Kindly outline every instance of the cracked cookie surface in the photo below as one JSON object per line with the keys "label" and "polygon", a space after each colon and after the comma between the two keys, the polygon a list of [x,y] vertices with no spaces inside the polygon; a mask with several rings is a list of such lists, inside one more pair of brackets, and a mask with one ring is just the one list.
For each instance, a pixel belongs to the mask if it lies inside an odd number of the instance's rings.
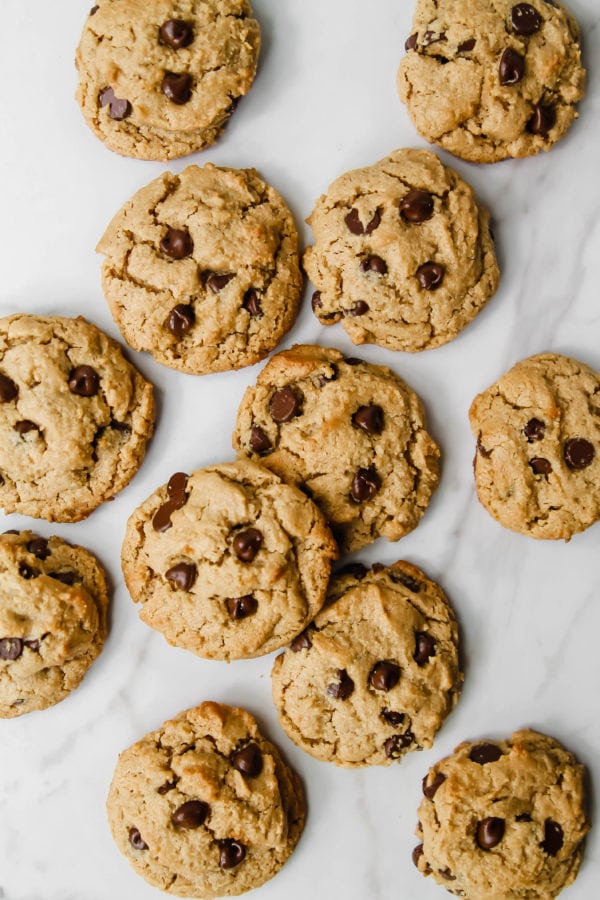
{"label": "cracked cookie surface", "polygon": [[133,601],[141,604],[140,617],[163,634],[169,643],[189,650],[202,657],[228,660],[263,655],[286,644],[310,622],[324,602],[332,561],[337,555],[336,545],[317,506],[297,488],[285,484],[277,475],[248,460],[205,467],[189,475],[177,473],[134,512],[128,521],[122,555],[123,574]]}
{"label": "cracked cookie surface", "polygon": [[453,612],[443,591],[415,566],[400,560],[387,568],[377,563],[369,572],[359,564],[352,564],[331,580],[326,605],[311,624],[275,661],[272,673],[273,697],[281,725],[291,739],[314,757],[343,766],[387,765],[413,750],[431,747],[434,735],[456,703],[462,680],[458,659],[458,630]]}
{"label": "cracked cookie surface", "polygon": [[600,518],[600,375],[581,362],[558,354],[543,353],[521,361],[473,401],[469,414],[473,433],[478,438],[474,465],[475,481],[480,502],[505,527],[539,539],[567,539],[587,528]]}
{"label": "cracked cookie surface", "polygon": [[382,536],[395,541],[416,527],[438,482],[439,449],[426,430],[425,414],[417,396],[391,369],[343,356],[339,350],[310,345],[298,345],[273,356],[259,375],[255,386],[249,386],[240,405],[233,440],[236,451],[258,460],[289,482],[299,485],[319,505],[332,527],[341,550],[351,552]]}
{"label": "cracked cookie surface", "polygon": [[577,116],[576,104],[584,97],[586,76],[581,61],[578,25],[570,12],[556,0],[531,0],[527,4],[508,0],[417,0],[411,35],[406,42],[406,56],[402,59],[398,73],[398,90],[417,130],[423,137],[464,159],[475,162],[494,162],[509,157],[526,157],[550,148],[563,136]]}
{"label": "cracked cookie surface", "polygon": [[7,513],[14,512],[58,522],[73,522],[85,518],[101,503],[110,499],[128,483],[141,464],[154,424],[153,388],[124,357],[118,343],[81,317],[75,319],[18,314],[0,320],[0,504]]}
{"label": "cracked cookie surface", "polygon": [[149,351],[157,361],[181,371],[198,374],[238,368],[255,363],[272,351],[296,319],[302,285],[298,254],[298,236],[292,216],[281,196],[252,169],[240,170],[207,166],[189,166],[179,175],[165,173],[135,194],[114,217],[96,249],[106,256],[103,266],[103,289],[114,318],[128,344],[135,349]]}
{"label": "cracked cookie surface", "polygon": [[134,870],[151,884],[175,896],[209,898],[238,895],[260,885],[275,875],[291,854],[301,834],[305,817],[304,793],[298,776],[282,759],[276,747],[262,736],[253,717],[244,710],[206,701],[199,706],[182,713],[125,750],[119,757],[107,801],[108,818],[115,842]]}
{"label": "cracked cookie surface", "polygon": [[450,893],[472,900],[517,900],[524,898],[550,900],[575,879],[581,860],[583,839],[590,826],[585,812],[584,770],[571,753],[551,737],[526,729],[513,734],[509,740],[462,743],[451,755],[433,766],[423,780],[424,798],[420,806],[417,833],[422,842],[413,853],[413,860],[423,875],[430,875]]}
{"label": "cracked cookie surface", "polygon": [[86,21],[76,56],[79,82],[76,96],[88,125],[109,148],[123,155],[145,159],[166,160],[182,156],[211,145],[221,133],[239,98],[248,93],[255,77],[260,44],[260,29],[247,0],[100,0],[93,7]]}
{"label": "cracked cookie surface", "polygon": [[478,206],[472,188],[428,150],[401,149],[373,165],[343,174],[331,184],[326,195],[320,196],[308,221],[314,232],[314,246],[306,249],[302,263],[317,290],[313,296],[313,311],[324,326],[339,322],[355,344],[374,343],[391,349],[413,352],[437,347],[453,339],[485,305],[498,286],[499,274],[489,224],[489,212]]}
{"label": "cracked cookie surface", "polygon": [[107,631],[108,592],[105,574],[95,557],[82,547],[71,545],[57,537],[43,538],[29,531],[0,534],[0,717],[9,718],[44,709],[61,701],[78,685],[89,667],[101,651]]}

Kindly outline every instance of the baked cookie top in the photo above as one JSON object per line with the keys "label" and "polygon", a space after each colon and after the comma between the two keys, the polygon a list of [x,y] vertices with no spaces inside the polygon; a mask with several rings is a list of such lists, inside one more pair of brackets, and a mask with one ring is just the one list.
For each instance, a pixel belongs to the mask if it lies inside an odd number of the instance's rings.
{"label": "baked cookie top", "polygon": [[413,860],[423,874],[430,875],[451,893],[473,900],[517,900],[524,897],[550,900],[575,879],[580,865],[583,839],[590,826],[584,808],[584,771],[572,754],[551,738],[530,730],[523,730],[513,734],[509,740],[462,743],[453,754],[433,766],[423,780],[424,798],[420,806],[417,833],[422,842],[413,852]]}
{"label": "baked cookie top", "polygon": [[395,541],[416,527],[438,482],[438,447],[427,432],[425,414],[417,396],[404,381],[387,368],[344,356],[337,349],[299,344],[274,356],[259,374],[256,385],[247,389],[239,409],[233,440],[234,448],[241,454],[257,459],[285,480],[301,486],[323,510],[342,551],[354,551],[382,536]]}
{"label": "baked cookie top", "polygon": [[593,524],[600,516],[600,376],[582,362],[554,353],[543,353],[521,361],[473,401],[469,415],[473,432],[477,439],[474,472],[479,499],[489,512],[505,527],[541,539],[567,539]]}
{"label": "baked cookie top", "polygon": [[107,802],[108,819],[116,844],[135,870],[152,885],[178,897],[210,898],[237,895],[258,886],[276,874],[294,849],[304,826],[305,808],[303,788],[296,773],[284,763],[276,747],[262,736],[253,717],[247,711],[206,701],[199,706],[182,713],[128,748],[119,756]]}
{"label": "baked cookie top", "polygon": [[489,213],[478,206],[472,188],[451,169],[444,167],[436,155],[424,150],[401,149],[373,165],[343,174],[331,184],[326,195],[320,196],[308,221],[314,232],[314,245],[305,250],[303,265],[317,290],[312,299],[313,310],[321,323],[328,326],[339,321],[354,343],[374,343],[392,349],[412,352],[437,347],[451,340],[471,321],[497,289],[499,273],[489,226]]}
{"label": "baked cookie top", "polygon": [[212,144],[222,131],[239,98],[249,91],[254,79],[260,46],[260,29],[247,0],[99,0],[88,15],[76,56],[79,82],[76,96],[88,125],[109,148],[124,155],[145,159],[166,160],[185,155]]}
{"label": "baked cookie top", "polygon": [[107,630],[108,590],[104,571],[91,553],[83,548],[71,545],[57,537],[43,538],[29,531],[11,532],[0,535],[0,717],[7,718],[46,708],[62,700],[78,685],[86,671],[101,651]]}
{"label": "baked cookie top", "polygon": [[189,166],[179,175],[164,173],[134,195],[113,218],[96,250],[106,256],[103,266],[103,288],[112,313],[125,339],[135,350],[148,350],[159,362],[181,371],[198,374],[240,368],[264,358],[277,344],[296,319],[302,285],[298,254],[298,237],[293,218],[281,196],[252,169],[240,170],[207,166]]}
{"label": "baked cookie top", "polygon": [[0,504],[7,513],[14,512],[58,522],[72,522],[82,520],[101,503],[111,498],[129,482],[141,464],[154,424],[153,388],[124,357],[119,344],[83,318],[67,318],[17,314],[0,320]]}
{"label": "baked cookie top", "polygon": [[132,514],[128,522],[122,554],[123,573],[133,601],[141,604],[140,618],[163,634],[169,642],[204,657],[229,660],[263,655],[286,644],[312,620],[324,602],[332,562],[338,551],[318,507],[298,489],[283,483],[278,476],[251,461],[212,465],[188,475],[176,473]]}
{"label": "baked cookie top", "polygon": [[493,162],[509,157],[526,157],[550,149],[565,133],[577,115],[576,106],[585,93],[585,71],[581,63],[578,26],[572,14],[556,0],[533,0],[527,3],[501,0],[417,0],[411,35],[406,42],[406,55],[401,61],[398,73],[398,90],[417,130],[423,137],[464,159],[476,162]]}
{"label": "baked cookie top", "polygon": [[369,571],[355,563],[332,579],[326,604],[310,626],[275,660],[272,675],[273,697],[283,729],[294,742],[317,758],[344,766],[386,765],[413,750],[431,746],[434,735],[456,702],[462,679],[458,659],[458,631],[454,614],[443,591],[416,567],[406,562],[397,562],[387,568],[378,563]]}

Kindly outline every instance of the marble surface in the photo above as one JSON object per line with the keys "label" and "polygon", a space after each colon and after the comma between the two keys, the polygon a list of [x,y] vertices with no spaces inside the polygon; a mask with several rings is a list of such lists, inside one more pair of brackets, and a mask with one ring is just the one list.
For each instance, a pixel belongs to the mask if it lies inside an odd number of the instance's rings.
{"label": "marble surface", "polygon": [[[295,854],[279,875],[255,895],[263,900],[300,900],[308,895],[329,900],[434,900],[443,890],[419,875],[410,861],[421,779],[427,767],[465,738],[498,737],[529,725],[559,737],[589,767],[593,794],[600,789],[600,718],[598,714],[600,606],[599,524],[567,544],[537,542],[502,529],[477,503],[472,478],[473,441],[466,416],[472,398],[521,357],[548,349],[573,355],[600,370],[598,290],[600,239],[600,76],[600,11],[597,0],[570,0],[583,31],[590,90],[570,135],[548,155],[480,167],[441,156],[467,178],[493,213],[502,274],[501,288],[482,314],[457,340],[442,348],[413,356],[368,346],[359,355],[394,367],[424,398],[435,437],[443,447],[443,478],[433,502],[418,529],[395,546],[381,540],[359,556],[367,562],[408,558],[443,584],[461,618],[467,673],[462,698],[431,748],[387,769],[345,771],[314,760],[292,745],[278,726],[270,697],[271,657],[229,664],[205,661],[172,647],[139,620],[120,575],[119,554],[127,514],[173,472],[232,458],[230,436],[239,400],[260,367],[205,377],[184,376],[161,367],[146,355],[129,354],[159,390],[159,425],[143,468],[127,489],[81,524],[54,526],[14,516],[0,518],[0,529],[26,527],[88,545],[108,567],[114,590],[111,632],[104,651],[75,693],[54,708],[0,724],[0,897],[8,900],[152,900],[160,895],[135,876],[112,843],[103,806],[118,751],[180,710],[208,698],[248,706],[302,774],[310,806],[307,828]],[[131,193],[164,170],[165,165],[124,159],[106,150],[86,128],[75,101],[74,51],[90,1],[2,0],[1,121],[0,313],[84,314],[118,338],[100,289],[99,264],[93,249],[111,215]],[[300,226],[318,195],[343,171],[375,161],[399,146],[424,147],[396,96],[395,74],[412,16],[411,0],[254,0],[265,38],[259,76],[217,147],[171,165],[178,172],[190,161],[255,167],[285,195]],[[286,342],[319,342],[353,351],[341,328],[322,328],[309,310],[310,285],[306,285],[304,309]],[[600,885],[600,826],[590,834],[579,879],[565,894],[571,900],[593,900]]]}

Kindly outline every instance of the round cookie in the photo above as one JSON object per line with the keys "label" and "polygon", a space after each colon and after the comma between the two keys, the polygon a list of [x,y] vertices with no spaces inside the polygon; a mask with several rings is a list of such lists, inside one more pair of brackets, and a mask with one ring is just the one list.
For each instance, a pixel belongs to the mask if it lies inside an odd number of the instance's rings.
{"label": "round cookie", "polygon": [[339,321],[354,343],[375,343],[390,349],[413,352],[437,347],[453,339],[478,313],[497,289],[499,275],[487,210],[478,207],[473,190],[456,172],[443,166],[435,153],[405,148],[368,167],[345,173],[331,184],[326,195],[320,196],[308,221],[314,232],[314,245],[305,251],[303,265],[317,290],[313,296],[312,307],[321,324],[330,325]]}
{"label": "round cookie", "polygon": [[506,527],[538,539],[566,539],[593,524],[600,516],[600,375],[579,361],[553,353],[544,353],[522,360],[473,401],[469,414],[473,432],[477,438],[474,472],[479,499],[492,516]]}
{"label": "round cookie", "polygon": [[527,3],[500,0],[417,0],[411,35],[404,44],[407,53],[400,63],[397,82],[400,98],[406,104],[413,123],[423,137],[465,160],[491,163],[510,157],[526,157],[550,149],[566,132],[577,114],[576,105],[584,96],[586,76],[581,61],[578,26],[572,14],[556,0],[531,0]]}
{"label": "round cookie", "polygon": [[134,870],[151,884],[177,897],[212,898],[237,895],[260,885],[275,875],[290,856],[301,834],[305,817],[304,793],[298,776],[282,759],[276,747],[263,737],[253,717],[244,710],[208,702],[182,713],[125,750],[119,757],[107,801],[109,822],[115,842]]}
{"label": "round cookie", "polygon": [[407,562],[396,562],[388,568],[376,563],[369,572],[359,564],[352,564],[332,579],[327,602],[312,624],[275,660],[272,673],[273,698],[282,727],[294,742],[316,758],[343,766],[388,765],[410,751],[431,746],[435,734],[456,703],[462,680],[458,658],[458,630],[453,612],[443,591],[420,570]]}
{"label": "round cookie", "polygon": [[127,343],[136,350],[147,350],[161,363],[184,372],[200,374],[238,368],[255,363],[272,351],[296,319],[302,286],[298,252],[298,237],[293,218],[281,196],[252,169],[240,170],[207,166],[189,166],[179,175],[165,173],[135,194],[114,217],[96,249],[106,256],[103,266],[103,289],[113,315]]}
{"label": "round cookie", "polygon": [[288,485],[270,471],[250,461],[212,465],[188,475],[176,473],[132,514],[127,525],[121,560],[126,583],[134,602],[141,604],[140,617],[163,634],[170,644],[190,650],[201,657],[227,660],[260,656],[285,645],[309,623],[323,605],[332,562],[338,550],[317,506],[297,488]]}
{"label": "round cookie", "polygon": [[453,754],[433,766],[423,780],[424,798],[420,806],[417,833],[422,842],[413,852],[413,860],[423,875],[430,875],[450,893],[473,900],[517,900],[523,898],[546,900],[555,896],[576,878],[582,855],[582,841],[590,826],[584,808],[584,771],[572,754],[551,737],[529,730],[513,733],[511,740],[460,744]]}
{"label": "round cookie", "polygon": [[255,76],[260,45],[260,29],[246,0],[100,0],[92,8],[86,21],[76,56],[79,81],[76,96],[88,125],[109,148],[123,155],[144,159],[167,160],[188,154],[212,144],[221,133],[239,98],[248,93]]}
{"label": "round cookie", "polygon": [[256,385],[247,389],[239,409],[233,440],[235,450],[260,461],[290,483],[298,484],[319,505],[330,523],[341,550],[352,552],[382,536],[395,541],[416,527],[438,482],[439,449],[426,430],[425,414],[417,396],[391,369],[344,356],[336,349],[301,344],[272,357],[258,377]]}
{"label": "round cookie", "polygon": [[89,667],[101,651],[107,631],[108,590],[105,573],[93,555],[82,547],[70,545],[58,537],[44,538],[29,531],[11,532],[0,535],[0,717],[9,718],[49,707],[64,699],[79,683]]}
{"label": "round cookie", "polygon": [[14,512],[58,522],[74,522],[85,518],[102,502],[110,499],[128,483],[141,465],[154,424],[153,388],[124,357],[118,344],[81,316],[75,319],[17,314],[0,320],[0,504],[7,513]]}

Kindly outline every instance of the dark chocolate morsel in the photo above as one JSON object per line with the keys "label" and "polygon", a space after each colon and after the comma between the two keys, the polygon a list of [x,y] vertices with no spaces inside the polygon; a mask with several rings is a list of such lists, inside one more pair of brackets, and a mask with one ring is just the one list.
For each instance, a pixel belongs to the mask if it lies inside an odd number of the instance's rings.
{"label": "dark chocolate morsel", "polygon": [[527,813],[523,813],[515,816],[515,820],[517,821],[532,822],[531,815]]}
{"label": "dark chocolate morsel", "polygon": [[370,234],[380,226],[381,220],[381,213],[379,209],[376,210],[372,217],[368,223],[365,228],[365,234]]}
{"label": "dark chocolate morsel", "polygon": [[251,288],[245,292],[242,305],[244,309],[246,309],[253,318],[260,318],[263,314],[258,294],[256,290]]}
{"label": "dark chocolate morsel", "polygon": [[188,477],[185,473],[177,472],[170,479],[167,485],[167,491],[169,498],[156,512],[153,517],[152,522],[154,530],[158,532],[163,532],[169,529],[172,525],[171,516],[173,512],[183,507],[187,500],[187,493],[184,491],[187,485]]}
{"label": "dark chocolate morsel", "polygon": [[367,468],[360,468],[355,475],[353,479],[350,492],[352,499],[356,502],[361,502],[371,500],[379,490],[381,486],[381,480],[374,466],[372,466]]}
{"label": "dark chocolate morsel", "polygon": [[162,504],[153,516],[152,523],[154,530],[158,532],[163,532],[172,527],[171,515],[179,507],[170,500],[169,500]]}
{"label": "dark chocolate morsel", "polygon": [[336,699],[345,700],[350,697],[354,690],[354,682],[350,677],[345,669],[338,669],[336,674],[339,681],[331,683],[327,686],[327,693]]}
{"label": "dark chocolate morsel", "polygon": [[523,57],[517,51],[510,47],[504,49],[499,66],[499,76],[500,84],[504,86],[508,86],[516,84],[522,80],[525,70],[525,62]]}
{"label": "dark chocolate morsel", "polygon": [[549,475],[552,471],[552,465],[548,459],[541,457],[534,457],[528,462],[535,475]]}
{"label": "dark chocolate morsel", "polygon": [[221,843],[219,863],[220,867],[224,869],[228,869],[233,868],[242,863],[246,855],[246,847],[240,842],[229,838]]}
{"label": "dark chocolate morsel", "polygon": [[253,425],[251,429],[250,441],[250,445],[253,451],[258,454],[261,455],[268,453],[272,448],[272,443],[264,431],[259,426]]}
{"label": "dark chocolate morsel", "polygon": [[249,743],[240,749],[233,752],[231,756],[231,762],[235,768],[248,777],[253,778],[258,776],[262,772],[263,766],[263,760],[261,751],[256,743]]}
{"label": "dark chocolate morsel", "polygon": [[479,847],[483,850],[489,850],[500,844],[505,832],[505,820],[497,817],[487,817],[477,823],[476,834],[476,840]]}
{"label": "dark chocolate morsel", "polygon": [[414,50],[417,46],[418,37],[417,33],[413,33],[407,38],[405,42],[405,50],[407,51]]}
{"label": "dark chocolate morsel", "polygon": [[22,420],[15,423],[14,428],[17,433],[22,436],[25,434],[35,430],[39,431],[39,426],[35,423],[29,420]]}
{"label": "dark chocolate morsel", "polygon": [[362,272],[373,272],[380,275],[383,275],[387,273],[388,269],[386,262],[379,256],[372,254],[362,260],[360,267]]}
{"label": "dark chocolate morsel", "polygon": [[89,365],[80,365],[73,369],[69,376],[68,385],[71,392],[81,396],[88,397],[94,396],[98,393],[100,382],[99,374]]}
{"label": "dark chocolate morsel", "polygon": [[474,49],[476,42],[476,38],[472,38],[465,41],[458,45],[458,52],[468,52]]}
{"label": "dark chocolate morsel", "polygon": [[312,296],[311,300],[311,304],[313,312],[320,308],[322,308],[323,304],[321,298],[321,291],[315,291]]}
{"label": "dark chocolate morsel", "polygon": [[440,42],[447,42],[447,37],[445,32],[438,33],[434,31],[429,30],[424,33],[423,43],[425,47],[433,43]]}
{"label": "dark chocolate morsel", "polygon": [[434,209],[434,200],[433,195],[429,192],[416,189],[411,189],[403,199],[400,205],[400,215],[406,222],[417,224],[427,220],[432,216]]}
{"label": "dark chocolate morsel", "polygon": [[469,757],[470,760],[480,765],[495,762],[503,755],[501,748],[494,744],[488,743],[481,743],[474,746],[471,750]]}
{"label": "dark chocolate morsel", "polygon": [[336,380],[338,376],[338,370],[337,366],[333,363],[329,364],[330,374],[321,373],[318,377],[319,384],[322,388],[327,384]]}
{"label": "dark chocolate morsel", "polygon": [[187,304],[178,304],[170,311],[165,324],[169,331],[178,339],[182,338],[192,327],[195,321],[195,313],[193,307]]}
{"label": "dark chocolate morsel", "polygon": [[573,438],[566,442],[563,449],[563,454],[565,461],[570,468],[576,470],[580,470],[588,467],[593,461],[595,454],[594,446],[588,440],[581,438]]}
{"label": "dark chocolate morsel", "polygon": [[28,648],[33,652],[39,652],[40,646],[40,640],[36,639],[29,639],[23,641],[23,645]]}
{"label": "dark chocolate morsel", "polygon": [[23,649],[23,641],[18,638],[5,637],[5,638],[0,639],[0,659],[4,660],[13,661],[17,659],[21,656]]}
{"label": "dark chocolate morsel", "polygon": [[210,812],[210,808],[208,804],[202,801],[196,800],[191,800],[185,802],[172,813],[171,819],[174,824],[180,827],[188,829],[194,829],[199,827],[204,823]]}
{"label": "dark chocolate morsel", "polygon": [[402,755],[402,751],[410,747],[414,740],[414,735],[409,731],[404,733],[395,735],[387,739],[384,743],[384,750],[387,757],[391,759],[397,759]]}
{"label": "dark chocolate morsel", "polygon": [[510,19],[512,28],[514,32],[522,36],[529,36],[538,31],[542,23],[542,18],[534,7],[528,3],[519,3],[512,7]]}
{"label": "dark chocolate morsel", "polygon": [[356,208],[352,208],[349,213],[345,216],[344,221],[349,231],[355,235],[360,235],[364,234],[364,228],[360,219],[358,211]]}
{"label": "dark chocolate morsel", "polygon": [[166,782],[159,787],[157,791],[160,795],[164,795],[169,792],[175,788],[179,779],[177,776],[174,776],[172,780]]}
{"label": "dark chocolate morsel", "polygon": [[439,788],[444,782],[446,779],[446,775],[439,770],[435,775],[432,781],[428,784],[428,774],[423,778],[422,785],[422,790],[424,795],[427,799],[432,800]]}
{"label": "dark chocolate morsel", "polygon": [[419,593],[421,589],[421,583],[408,574],[398,569],[390,568],[388,574],[392,581],[401,584],[413,593]]}
{"label": "dark chocolate morsel", "polygon": [[412,854],[412,860],[414,865],[418,868],[420,859],[423,854],[423,844],[419,844],[413,849]]}
{"label": "dark chocolate morsel", "polygon": [[89,15],[92,16],[98,11],[99,7],[98,5],[94,5],[90,10]]}
{"label": "dark chocolate morsel", "polygon": [[170,101],[178,105],[183,105],[191,99],[193,79],[189,73],[182,73],[178,74],[169,72],[164,75],[161,87],[163,93]]}
{"label": "dark chocolate morsel", "polygon": [[233,549],[238,558],[245,562],[252,562],[261,547],[263,540],[263,536],[261,531],[255,528],[249,528],[236,534],[232,543]]}
{"label": "dark chocolate morsel", "polygon": [[288,422],[293,418],[301,413],[300,402],[292,389],[288,385],[274,392],[269,401],[269,409],[271,416],[275,422],[282,423]]}
{"label": "dark chocolate morsel", "polygon": [[359,365],[363,363],[363,360],[359,358],[355,357],[345,357],[344,362],[348,365],[352,367]]}
{"label": "dark chocolate morsel", "polygon": [[252,594],[234,598],[229,598],[225,601],[228,612],[232,619],[237,620],[242,620],[254,614],[258,607],[258,603]]}
{"label": "dark chocolate morsel", "polygon": [[448,881],[452,881],[456,880],[456,876],[453,875],[450,869],[447,866],[446,868],[438,870],[438,874]]}
{"label": "dark chocolate morsel", "polygon": [[195,582],[197,577],[197,566],[193,563],[179,563],[170,568],[166,571],[165,576],[178,590],[182,590],[189,591]]}
{"label": "dark chocolate morsel", "polygon": [[384,708],[380,714],[381,718],[393,727],[397,728],[401,726],[406,718],[406,714],[401,712]]}
{"label": "dark chocolate morsel", "polygon": [[168,228],[166,235],[160,241],[159,245],[162,252],[176,260],[180,260],[190,255],[193,250],[193,243],[188,230],[173,228]]}
{"label": "dark chocolate morsel", "polygon": [[235,273],[227,273],[221,274],[211,273],[207,278],[206,283],[207,285],[213,293],[220,293],[233,278],[235,278]]}
{"label": "dark chocolate morsel", "polygon": [[138,829],[134,827],[130,828],[128,833],[129,841],[132,847],[136,850],[140,850],[140,851],[148,849],[148,846],[143,839]]}
{"label": "dark chocolate morsel", "polygon": [[167,485],[167,492],[170,498],[173,499],[177,498],[180,502],[180,506],[184,506],[186,497],[185,492],[188,480],[188,474],[181,472],[177,472],[171,476]]}
{"label": "dark chocolate morsel", "polygon": [[160,38],[162,42],[174,49],[179,49],[183,47],[187,47],[193,40],[194,36],[191,24],[183,20],[177,19],[169,19],[160,27],[159,32]]}
{"label": "dark chocolate morsel", "polygon": [[349,563],[337,570],[334,574],[337,576],[345,575],[347,574],[358,580],[362,580],[368,574],[368,570],[366,566],[358,561],[354,563]]}
{"label": "dark chocolate morsel", "polygon": [[386,692],[395,687],[399,680],[401,673],[400,666],[388,660],[376,662],[369,675],[369,682],[372,688],[378,691]]}
{"label": "dark chocolate morsel", "polygon": [[371,571],[374,573],[378,573],[385,570],[385,568],[386,568],[384,564],[380,562],[374,562],[371,567]]}
{"label": "dark chocolate morsel", "polygon": [[429,291],[433,291],[439,288],[443,280],[445,272],[445,266],[430,261],[423,264],[417,269],[416,276],[422,288]]}
{"label": "dark chocolate morsel", "polygon": [[546,854],[553,857],[557,855],[564,843],[564,835],[562,827],[555,821],[551,819],[546,819],[544,826],[544,839],[540,845]]}
{"label": "dark chocolate morsel", "polygon": [[378,435],[382,433],[384,426],[384,417],[383,410],[379,405],[361,406],[352,416],[352,424],[370,434]]}
{"label": "dark chocolate morsel", "polygon": [[19,568],[19,572],[20,576],[26,580],[30,580],[38,577],[40,574],[39,570],[33,568],[24,563],[20,563]]}
{"label": "dark chocolate morsel", "polygon": [[531,134],[538,135],[542,137],[546,137],[555,124],[556,120],[556,114],[554,108],[544,104],[538,103],[535,107],[532,115],[527,124],[527,129]]}
{"label": "dark chocolate morsel", "polygon": [[416,632],[415,637],[416,645],[413,657],[417,664],[421,667],[427,664],[430,658],[436,654],[436,642],[430,634],[423,632]]}
{"label": "dark chocolate morsel", "polygon": [[369,311],[369,305],[364,301],[357,301],[352,308],[347,311],[349,315],[355,316],[361,316],[365,314]]}
{"label": "dark chocolate morsel", "polygon": [[543,439],[545,432],[545,422],[534,417],[528,421],[523,430],[523,432],[527,438],[529,443]]}
{"label": "dark chocolate morsel", "polygon": [[62,572],[57,572],[49,573],[49,576],[58,581],[68,586],[73,586],[77,578],[76,573],[71,571],[66,571]]}
{"label": "dark chocolate morsel", "polygon": [[114,91],[111,87],[106,87],[100,94],[98,99],[101,107],[109,106],[109,114],[112,119],[116,121],[120,121],[126,119],[131,115],[133,110],[130,102],[126,99],[120,99],[115,96]]}
{"label": "dark chocolate morsel", "polygon": [[303,649],[309,649],[313,646],[307,628],[298,635],[293,640],[290,645],[290,649],[294,652],[298,652]]}

